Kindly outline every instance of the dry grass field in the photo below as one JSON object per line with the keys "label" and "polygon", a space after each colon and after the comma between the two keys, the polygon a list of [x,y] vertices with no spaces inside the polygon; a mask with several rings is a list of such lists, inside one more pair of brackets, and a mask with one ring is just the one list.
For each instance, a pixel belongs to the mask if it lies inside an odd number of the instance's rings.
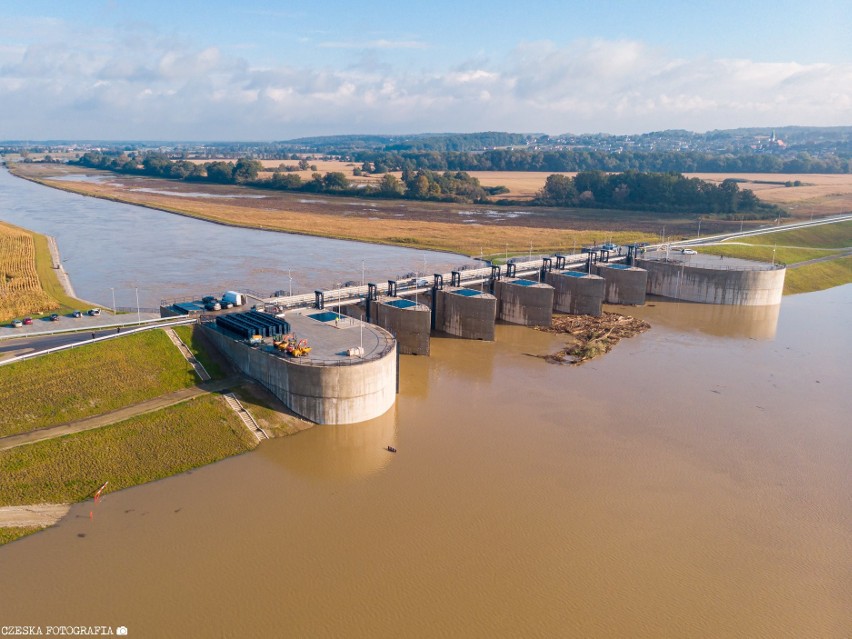
{"label": "dry grass field", "polygon": [[[13,167],[14,173],[50,186],[100,198],[116,200],[231,225],[352,240],[486,256],[532,249],[533,253],[561,251],[610,238],[617,242],[652,241],[664,230],[669,237],[693,237],[697,230],[697,215],[669,214],[635,211],[533,207],[520,203],[514,206],[472,205],[338,196],[126,176],[62,165],[19,164]],[[852,209],[843,207],[847,199],[852,205],[852,176],[814,176],[740,175],[740,179],[759,178],[766,183],[803,177],[820,187],[784,187],[777,184],[759,184],[768,201],[786,196],[784,204],[799,218]],[[548,173],[475,173],[485,185],[503,184],[514,190],[509,197],[530,197],[543,185]],[[740,230],[740,221],[704,218],[701,230],[706,233],[722,233]],[[51,178],[76,174],[102,177],[96,182],[57,181]],[[325,162],[320,170],[352,170],[353,164]],[[826,193],[816,200],[810,197],[814,188],[821,188]],[[707,174],[700,177],[719,181],[729,176]],[[762,222],[745,222],[745,228],[758,227]],[[744,189],[756,185],[744,182]]]}
{"label": "dry grass field", "polygon": [[[688,177],[697,177],[706,181],[718,183],[725,179],[732,178],[743,180],[740,184],[740,189],[751,189],[763,201],[781,206],[795,218],[817,217],[852,212],[852,174],[700,174],[688,174]],[[788,187],[783,184],[790,182],[801,181],[802,187]]]}
{"label": "dry grass field", "polygon": [[31,314],[38,314],[59,308],[60,304],[45,291],[39,278],[36,266],[36,243],[32,233],[11,225],[0,223],[0,321],[5,321],[15,317]]}
{"label": "dry grass field", "polygon": [[[799,218],[837,214],[852,211],[852,174],[764,174],[742,173],[719,174],[711,173],[690,173],[685,175],[716,183],[731,178],[742,180],[740,187],[751,189],[764,201],[782,206],[790,212],[791,216]],[[550,172],[470,171],[470,175],[477,178],[484,187],[504,186],[509,189],[509,193],[499,196],[520,200],[531,200],[543,186]],[[348,161],[311,161],[320,173],[337,171],[346,174],[349,179],[356,183],[378,182],[382,176],[367,175],[358,177],[352,175],[354,169],[360,165]],[[295,166],[299,163],[294,160],[261,160],[264,167],[272,171],[282,165]],[[296,171],[305,180],[310,180],[313,171]],[[787,181],[803,183],[798,187],[785,187]],[[572,177],[577,173],[565,172],[559,174]],[[395,172],[396,177],[401,177],[401,173]]]}
{"label": "dry grass field", "polygon": [[[500,254],[506,251],[562,251],[610,238],[621,243],[654,239],[663,224],[673,233],[694,229],[692,219],[669,217],[661,223],[655,214],[623,211],[534,207],[496,207],[401,200],[365,199],[293,192],[126,176],[65,166],[21,164],[13,167],[14,173],[50,186],[86,195],[130,203],[230,225],[426,249],[450,251],[474,256]],[[104,177],[100,182],[56,181],[53,176],[70,176],[76,173]]]}

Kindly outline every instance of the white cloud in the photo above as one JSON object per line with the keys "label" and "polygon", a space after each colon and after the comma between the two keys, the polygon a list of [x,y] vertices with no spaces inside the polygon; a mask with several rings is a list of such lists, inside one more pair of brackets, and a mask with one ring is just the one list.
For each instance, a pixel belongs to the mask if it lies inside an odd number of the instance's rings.
{"label": "white cloud", "polygon": [[429,46],[425,43],[417,40],[398,40],[376,39],[367,41],[331,41],[323,42],[318,44],[319,48],[342,49],[425,49]]}
{"label": "white cloud", "polygon": [[[596,131],[633,132],[671,128],[699,130],[756,125],[777,126],[786,124],[835,125],[852,123],[852,65],[773,63],[736,59],[674,59],[640,42],[587,40],[561,46],[548,42],[522,43],[500,60],[480,56],[451,68],[412,71],[394,67],[392,57],[345,68],[315,67],[295,61],[283,66],[263,59],[264,68],[216,47],[193,47],[141,29],[78,35],[72,48],[59,39],[23,46],[13,44],[0,49],[0,138],[274,139],[326,133],[508,130],[556,133]],[[376,49],[405,45],[405,41],[377,40]]]}

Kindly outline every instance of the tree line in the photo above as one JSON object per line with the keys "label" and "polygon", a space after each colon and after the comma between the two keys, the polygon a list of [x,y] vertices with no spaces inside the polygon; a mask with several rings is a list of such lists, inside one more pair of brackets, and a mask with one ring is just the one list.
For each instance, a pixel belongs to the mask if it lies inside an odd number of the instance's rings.
{"label": "tree line", "polygon": [[578,172],[574,178],[558,174],[550,175],[536,197],[537,204],[552,206],[650,210],[664,212],[703,212],[756,219],[787,215],[777,206],[762,202],[750,189],[741,190],[735,179],[725,179],[719,185],[696,178],[688,178],[678,173],[647,173],[635,171],[608,174],[602,171]]}
{"label": "tree line", "polygon": [[479,152],[431,151],[388,151],[366,150],[342,155],[344,159],[371,165],[375,172],[427,169],[434,171],[529,171],[572,172],[598,170],[610,172],[636,171],[649,172],[712,173],[852,173],[852,160],[834,155],[815,157],[803,152],[791,157],[757,153],[727,154],[722,155],[696,151],[657,151],[647,152],[626,150],[618,153],[601,150],[577,149],[542,150],[516,149],[496,149]]}
{"label": "tree line", "polygon": [[[184,160],[172,160],[160,153],[137,154],[90,152],[83,155],[77,163],[83,166],[129,174],[222,184],[239,184],[268,189],[329,194],[460,203],[494,203],[491,198],[509,192],[504,186],[485,187],[466,171],[403,170],[401,178],[386,172],[377,183],[353,183],[343,172],[313,173],[308,181],[293,171],[275,169],[269,178],[259,176],[264,167],[259,161],[243,158],[233,162],[219,161],[195,163]],[[625,172],[583,171],[573,177],[551,174],[531,204],[543,206],[630,209],[669,212],[729,214],[754,218],[785,215],[778,207],[761,202],[751,190],[740,190],[736,180],[726,179],[719,185],[673,172],[641,172],[633,170]],[[515,205],[531,203],[502,199],[497,204]],[[305,170],[309,167],[305,161],[300,167]]]}

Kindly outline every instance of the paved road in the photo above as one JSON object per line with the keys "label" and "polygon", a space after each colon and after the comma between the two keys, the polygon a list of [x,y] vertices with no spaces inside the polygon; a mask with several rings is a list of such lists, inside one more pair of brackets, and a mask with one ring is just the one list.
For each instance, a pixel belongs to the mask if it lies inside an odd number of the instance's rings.
{"label": "paved road", "polygon": [[852,214],[844,214],[820,219],[749,230],[738,232],[716,235],[679,241],[672,241],[671,245],[680,247],[685,246],[709,244],[720,242],[724,240],[741,237],[746,237],[781,232],[804,228],[848,221],[852,221]]}
{"label": "paved road", "polygon": [[0,451],[59,437],[95,429],[137,416],[162,409],[208,393],[218,392],[243,382],[242,378],[233,376],[225,379],[201,384],[190,388],[183,389],[103,414],[29,432],[4,437],[0,437]]}
{"label": "paved road", "polygon": [[93,332],[96,337],[102,337],[116,333],[116,329],[107,329],[105,330],[96,330],[92,332],[74,333],[34,337],[29,338],[24,336],[18,339],[0,341],[0,357],[22,354],[28,352],[41,351],[69,344],[83,342],[91,339]]}

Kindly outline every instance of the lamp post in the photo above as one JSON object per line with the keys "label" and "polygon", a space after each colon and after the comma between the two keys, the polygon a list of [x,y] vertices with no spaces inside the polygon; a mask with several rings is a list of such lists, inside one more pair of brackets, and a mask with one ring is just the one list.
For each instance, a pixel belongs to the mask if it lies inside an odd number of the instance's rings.
{"label": "lamp post", "polygon": [[110,289],[112,293],[112,307],[113,315],[117,314],[116,313],[116,305],[115,298],[114,287],[110,287]]}
{"label": "lamp post", "polygon": [[140,309],[138,291],[138,287],[135,287],[136,298],[137,310],[137,320],[140,324],[141,322],[141,313]]}
{"label": "lamp post", "polygon": [[701,222],[702,220],[700,216],[698,218],[698,224],[697,237],[700,238]]}
{"label": "lamp post", "polygon": [[289,297],[292,297],[292,282],[291,269],[288,268],[289,288]]}

